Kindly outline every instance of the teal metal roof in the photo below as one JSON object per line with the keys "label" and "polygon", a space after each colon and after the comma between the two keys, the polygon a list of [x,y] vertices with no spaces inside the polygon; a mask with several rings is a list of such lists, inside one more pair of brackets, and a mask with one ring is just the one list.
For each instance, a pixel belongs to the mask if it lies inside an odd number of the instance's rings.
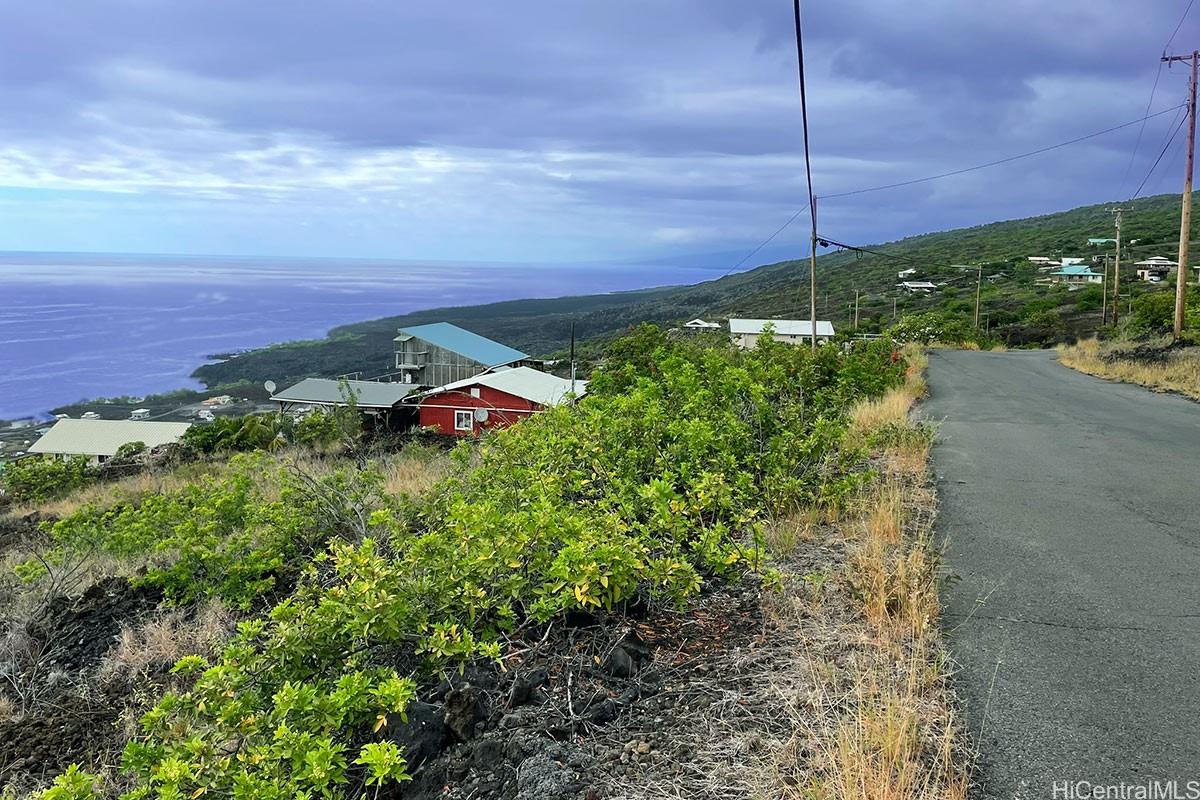
{"label": "teal metal roof", "polygon": [[507,364],[528,358],[526,354],[512,348],[449,323],[440,322],[401,329],[399,340],[407,335],[421,339],[434,345],[462,355],[486,366],[492,367]]}
{"label": "teal metal roof", "polygon": [[1100,276],[1100,274],[1092,271],[1089,266],[1081,265],[1069,265],[1050,274],[1059,275],[1065,275]]}

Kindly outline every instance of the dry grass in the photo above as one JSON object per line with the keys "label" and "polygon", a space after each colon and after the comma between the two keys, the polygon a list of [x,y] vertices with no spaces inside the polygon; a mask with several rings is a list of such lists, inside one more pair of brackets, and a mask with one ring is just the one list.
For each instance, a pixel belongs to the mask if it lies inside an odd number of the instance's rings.
{"label": "dry grass", "polygon": [[781,797],[830,800],[957,800],[967,795],[970,759],[964,755],[944,671],[947,660],[938,629],[940,555],[933,545],[932,530],[935,502],[927,469],[931,437],[909,418],[913,404],[925,394],[923,354],[906,354],[913,367],[903,386],[877,401],[862,403],[852,411],[851,427],[859,441],[870,441],[872,433],[888,429],[887,444],[875,453],[882,467],[880,478],[865,494],[855,528],[842,527],[846,541],[844,572],[850,598],[871,632],[849,671],[854,690],[838,692],[838,681],[827,677],[821,686],[827,712],[810,726],[811,743],[819,754],[812,779],[800,791],[776,784],[770,788]]}
{"label": "dry grass", "polygon": [[124,625],[117,646],[106,655],[99,668],[98,674],[103,679],[157,674],[169,669],[181,658],[188,655],[210,655],[232,634],[235,623],[235,616],[217,601],[212,601],[190,613],[177,609],[166,610],[139,626]]}
{"label": "dry grass", "polygon": [[1151,363],[1123,358],[1121,350],[1118,346],[1103,345],[1094,338],[1071,345],[1061,345],[1057,348],[1059,360],[1065,365],[1082,372],[1113,380],[1141,385],[1156,390],[1177,392],[1195,399],[1200,399],[1200,349],[1178,350],[1166,353],[1163,362]]}

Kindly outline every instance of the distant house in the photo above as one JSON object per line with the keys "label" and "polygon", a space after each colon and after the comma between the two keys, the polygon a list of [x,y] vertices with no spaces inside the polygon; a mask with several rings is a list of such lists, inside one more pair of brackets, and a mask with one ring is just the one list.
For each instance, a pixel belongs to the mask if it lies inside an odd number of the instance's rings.
{"label": "distant house", "polygon": [[716,322],[708,322],[698,318],[684,323],[683,327],[688,330],[712,330],[721,328],[721,324]]}
{"label": "distant house", "polygon": [[1052,280],[1057,283],[1073,284],[1096,283],[1101,283],[1104,278],[1103,274],[1095,272],[1088,266],[1076,264],[1074,265],[1064,265],[1060,269],[1050,273]]}
{"label": "distant house", "polygon": [[190,423],[148,421],[82,419],[62,419],[57,421],[52,428],[29,448],[29,452],[56,455],[62,457],[87,456],[100,463],[115,455],[122,445],[133,442],[142,442],[150,449],[178,441],[190,426]]}
{"label": "distant house", "polygon": [[449,323],[441,322],[400,329],[394,340],[395,359],[394,368],[401,373],[402,382],[427,386],[439,386],[467,378],[496,367],[516,365],[529,358],[524,353]]}
{"label": "distant house", "polygon": [[200,405],[207,407],[223,406],[231,404],[234,399],[228,394],[211,397],[202,401]]}
{"label": "distant house", "polygon": [[1061,266],[1065,267],[1069,266],[1085,264],[1086,258],[1084,257],[1062,257],[1059,262]]}
{"label": "distant house", "polygon": [[1110,238],[1088,238],[1087,243],[1092,246],[1100,246],[1111,243],[1115,243],[1117,240]]}
{"label": "distant house", "polygon": [[926,281],[906,281],[901,283],[897,284],[897,288],[911,294],[919,293],[926,294],[937,288],[934,283]]}
{"label": "distant house", "polygon": [[[420,425],[448,435],[471,436],[491,428],[505,427],[565,401],[572,395],[572,381],[522,366],[482,374],[450,383],[414,396]],[[574,384],[574,396],[585,395],[587,381],[577,380]]]}
{"label": "distant house", "polygon": [[418,390],[420,386],[410,383],[389,383],[372,381],[308,378],[271,396],[272,401],[279,403],[281,412],[286,413],[298,412],[314,408],[331,409],[349,405],[349,395],[353,396],[356,407],[363,413],[375,416],[391,416],[393,412],[410,413],[409,409],[402,407],[402,401]]}
{"label": "distant house", "polygon": [[[754,347],[767,324],[773,327],[773,340],[791,344],[800,344],[809,341],[812,337],[812,325],[810,320],[729,319],[729,327],[731,339],[736,346],[747,349]],[[832,322],[819,319],[816,323],[816,339],[822,343],[828,342],[835,334]]]}
{"label": "distant house", "polygon": [[1059,263],[1048,257],[1038,256],[1031,256],[1027,258],[1031,263],[1044,265],[1055,264]]}
{"label": "distant house", "polygon": [[130,412],[130,420],[148,420],[151,415],[151,410],[147,408],[138,408]]}
{"label": "distant house", "polygon": [[917,274],[917,270],[914,268],[907,268],[909,269],[902,270],[897,273],[897,277],[902,280],[915,276]]}
{"label": "distant house", "polygon": [[1176,269],[1179,264],[1164,257],[1155,256],[1135,263],[1137,278],[1143,281],[1152,282],[1159,282]]}

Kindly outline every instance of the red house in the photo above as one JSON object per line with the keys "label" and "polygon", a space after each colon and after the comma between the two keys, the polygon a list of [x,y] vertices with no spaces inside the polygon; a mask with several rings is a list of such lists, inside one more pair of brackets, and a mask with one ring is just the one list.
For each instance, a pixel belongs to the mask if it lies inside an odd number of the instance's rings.
{"label": "red house", "polygon": [[[418,399],[419,425],[424,428],[432,428],[444,434],[460,436],[477,435],[485,429],[508,426],[544,409],[561,403],[571,395],[571,381],[527,367],[515,367],[482,374],[448,384],[421,394]],[[586,381],[575,381],[575,396],[582,396],[586,390]]]}

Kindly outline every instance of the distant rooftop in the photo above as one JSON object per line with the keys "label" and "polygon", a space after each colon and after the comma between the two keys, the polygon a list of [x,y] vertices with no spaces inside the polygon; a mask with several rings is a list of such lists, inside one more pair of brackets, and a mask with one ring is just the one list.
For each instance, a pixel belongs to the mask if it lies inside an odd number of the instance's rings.
{"label": "distant rooftop", "polygon": [[[730,334],[760,334],[768,324],[772,326],[776,334],[790,336],[810,336],[812,329],[810,320],[750,319],[729,319]],[[831,337],[835,335],[832,322],[824,320],[816,320],[816,336]]]}
{"label": "distant rooftop", "polygon": [[123,444],[140,441],[150,448],[177,441],[189,427],[190,423],[174,422],[84,419],[59,419],[50,430],[29,448],[29,452],[71,455],[113,456]]}
{"label": "distant rooftop", "polygon": [[1092,276],[1100,276],[1100,274],[1093,271],[1090,266],[1082,265],[1072,265],[1063,266],[1062,269],[1050,273],[1054,275],[1069,275]]}
{"label": "distant rooftop", "polygon": [[490,367],[508,364],[528,358],[527,354],[467,330],[446,322],[439,322],[400,329],[395,341],[405,341],[407,337],[415,337],[447,350],[463,355],[477,362]]}
{"label": "distant rooftop", "polygon": [[414,384],[353,380],[338,380],[319,378],[308,378],[271,396],[271,401],[318,405],[347,405],[347,399],[344,392],[347,390],[354,395],[356,404],[361,408],[374,409],[393,407],[419,387]]}

